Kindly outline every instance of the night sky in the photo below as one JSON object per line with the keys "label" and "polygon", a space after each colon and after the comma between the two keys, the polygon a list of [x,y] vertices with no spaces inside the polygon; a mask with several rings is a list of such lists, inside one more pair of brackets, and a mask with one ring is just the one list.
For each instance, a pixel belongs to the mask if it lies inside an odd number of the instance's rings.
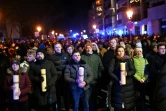
{"label": "night sky", "polygon": [[[15,18],[20,19],[21,23],[22,21],[23,35],[27,35],[34,31],[37,25],[46,26],[44,30],[46,34],[49,31],[54,30],[60,32],[62,32],[72,30],[76,32],[85,29],[87,29],[88,23],[88,12],[91,7],[92,3],[96,0],[0,0],[0,1],[2,5],[5,4],[4,11],[3,13],[8,13],[8,9],[11,10],[11,14],[10,12],[9,15],[16,16]],[[10,8],[6,7],[9,6]]]}

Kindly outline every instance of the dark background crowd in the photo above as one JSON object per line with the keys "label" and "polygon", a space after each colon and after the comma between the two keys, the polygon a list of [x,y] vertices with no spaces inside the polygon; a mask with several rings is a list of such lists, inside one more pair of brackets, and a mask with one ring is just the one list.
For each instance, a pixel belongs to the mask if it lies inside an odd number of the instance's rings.
{"label": "dark background crowd", "polygon": [[[104,111],[109,111],[113,110],[118,111],[166,111],[166,84],[165,80],[166,66],[165,62],[166,60],[166,51],[165,49],[166,37],[162,35],[155,35],[151,36],[145,35],[143,36],[134,36],[130,38],[124,36],[122,37],[95,38],[85,39],[80,38],[74,40],[70,39],[54,40],[49,39],[45,40],[18,40],[10,42],[6,42],[0,43],[0,111],[33,111],[31,110],[40,111],[69,111],[71,108],[74,111],[82,110],[87,111],[96,111],[100,109]],[[13,75],[19,75],[19,90],[17,93],[19,100],[13,100],[13,90],[15,89],[13,81]],[[121,76],[120,63],[126,63],[124,74],[126,77],[126,84],[121,84]],[[40,71],[42,69],[46,69],[46,91],[42,93],[41,84],[44,80]],[[79,68],[84,67],[83,81],[78,79],[79,77]]]}

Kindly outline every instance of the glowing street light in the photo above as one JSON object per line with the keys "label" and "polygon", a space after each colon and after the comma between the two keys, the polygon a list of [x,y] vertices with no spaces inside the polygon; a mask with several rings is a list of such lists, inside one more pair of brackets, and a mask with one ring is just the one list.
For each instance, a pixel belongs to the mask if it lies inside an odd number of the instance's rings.
{"label": "glowing street light", "polygon": [[41,27],[39,25],[37,28],[38,32],[42,31],[41,30]]}
{"label": "glowing street light", "polygon": [[[132,27],[131,26],[132,23],[133,25],[133,22],[131,22],[131,19],[133,15],[133,11],[132,10],[128,10],[126,13],[129,20],[128,24],[127,22],[128,26]],[[130,37],[130,41],[132,38],[131,37],[132,29],[129,29]]]}
{"label": "glowing street light", "polygon": [[129,20],[132,18],[133,12],[132,10],[128,10],[126,13]]}
{"label": "glowing street light", "polygon": [[92,26],[95,30],[97,26],[95,24]]}
{"label": "glowing street light", "polygon": [[84,33],[86,33],[86,30],[83,30]]}
{"label": "glowing street light", "polygon": [[52,33],[53,36],[55,32],[55,31],[50,32]]}

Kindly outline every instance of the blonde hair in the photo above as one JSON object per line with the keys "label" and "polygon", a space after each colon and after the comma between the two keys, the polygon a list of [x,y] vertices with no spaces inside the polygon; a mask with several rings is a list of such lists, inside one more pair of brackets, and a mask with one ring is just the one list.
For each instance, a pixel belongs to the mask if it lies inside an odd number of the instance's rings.
{"label": "blonde hair", "polygon": [[32,49],[30,49],[27,51],[27,55],[32,55],[36,56],[36,51]]}

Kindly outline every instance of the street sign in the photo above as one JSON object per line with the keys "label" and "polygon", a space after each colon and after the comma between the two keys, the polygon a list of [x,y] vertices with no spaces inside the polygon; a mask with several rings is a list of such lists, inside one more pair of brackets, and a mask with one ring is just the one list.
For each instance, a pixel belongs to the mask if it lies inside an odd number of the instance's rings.
{"label": "street sign", "polygon": [[134,23],[132,21],[128,21],[126,25],[126,26],[128,30],[132,30],[134,27]]}

